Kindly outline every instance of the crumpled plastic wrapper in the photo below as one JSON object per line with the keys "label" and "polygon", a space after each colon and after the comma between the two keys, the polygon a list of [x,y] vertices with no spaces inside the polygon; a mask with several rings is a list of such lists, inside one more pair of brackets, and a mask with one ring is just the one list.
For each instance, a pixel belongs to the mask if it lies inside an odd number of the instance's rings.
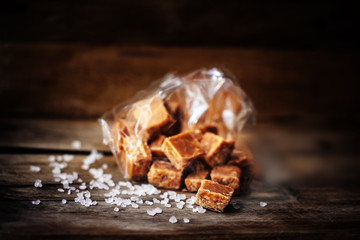
{"label": "crumpled plastic wrapper", "polygon": [[[103,132],[103,143],[108,145],[115,156],[125,178],[136,180],[142,180],[142,175],[148,171],[151,154],[148,143],[160,134],[170,136],[186,130],[190,130],[205,124],[217,126],[219,135],[228,140],[237,140],[246,122],[252,118],[254,110],[253,104],[239,85],[231,73],[215,68],[210,69],[200,69],[189,74],[181,76],[168,74],[162,79],[153,83],[148,89],[139,92],[132,98],[104,114],[100,120]],[[134,161],[132,165],[128,163]]]}

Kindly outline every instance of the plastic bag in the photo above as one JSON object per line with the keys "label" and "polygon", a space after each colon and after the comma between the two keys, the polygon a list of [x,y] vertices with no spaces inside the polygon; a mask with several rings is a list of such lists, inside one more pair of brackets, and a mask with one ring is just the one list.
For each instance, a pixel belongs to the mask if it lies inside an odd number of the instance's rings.
{"label": "plastic bag", "polygon": [[228,140],[237,140],[244,125],[253,114],[254,110],[252,103],[230,73],[215,68],[210,69],[200,69],[184,76],[169,74],[162,79],[153,83],[149,88],[136,94],[133,98],[119,105],[112,110],[104,114],[100,120],[103,132],[103,143],[108,145],[115,156],[125,178],[133,180],[143,180],[150,166],[152,157],[148,144],[160,134],[170,136],[183,131],[194,129],[198,126],[210,125],[218,127],[218,134]]}

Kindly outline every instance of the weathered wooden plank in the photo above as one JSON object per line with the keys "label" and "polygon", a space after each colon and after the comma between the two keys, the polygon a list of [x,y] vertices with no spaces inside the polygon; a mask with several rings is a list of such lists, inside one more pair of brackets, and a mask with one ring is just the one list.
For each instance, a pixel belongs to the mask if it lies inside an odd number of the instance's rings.
{"label": "weathered wooden plank", "polygon": [[[182,48],[97,46],[44,44],[40,45],[2,44],[0,48],[1,57],[0,66],[0,74],[3,84],[0,85],[0,106],[2,114],[10,116],[18,115],[29,116],[98,117],[119,103],[134,95],[136,91],[143,90],[153,81],[162,77],[170,71],[188,72],[201,67],[224,66],[232,70],[245,90],[253,100],[258,110],[258,117],[261,121],[270,119],[289,118],[296,122],[308,114],[312,114],[314,119],[323,118],[339,120],[346,122],[352,121],[356,122],[359,118],[358,113],[353,111],[356,107],[356,84],[359,71],[357,67],[357,54],[316,52],[247,50],[234,48]],[[332,121],[324,122],[331,125]],[[351,114],[351,119],[347,118]]]}
{"label": "weathered wooden plank", "polygon": [[78,150],[72,148],[72,141],[77,140],[81,141],[82,145],[80,150],[84,150],[88,151],[94,149],[105,151],[109,151],[108,147],[102,144],[102,136],[100,124],[95,120],[53,120],[9,119],[8,120],[0,119],[0,130],[1,134],[0,139],[0,146],[7,147],[21,147],[41,149],[66,150]]}
{"label": "weathered wooden plank", "polygon": [[[109,151],[108,146],[102,144],[102,136],[100,124],[95,120],[62,120],[26,119],[0,119],[0,147],[20,147],[51,150],[65,150],[78,151],[72,148],[71,144],[73,140],[80,140],[83,147],[79,150],[87,151],[94,149],[101,151]],[[331,151],[332,153],[351,152],[356,150],[355,144],[358,139],[358,134],[347,131],[334,131],[323,129],[310,128],[301,125],[296,127],[283,126],[279,124],[260,124],[249,126],[245,130],[246,137],[251,141],[260,144],[261,148],[265,148],[288,153],[309,153]]]}

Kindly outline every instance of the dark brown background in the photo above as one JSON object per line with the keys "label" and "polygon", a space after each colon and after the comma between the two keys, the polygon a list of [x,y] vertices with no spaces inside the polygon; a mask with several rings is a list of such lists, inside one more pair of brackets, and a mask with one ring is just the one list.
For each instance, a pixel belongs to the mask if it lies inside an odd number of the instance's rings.
{"label": "dark brown background", "polygon": [[[111,238],[197,238],[298,238],[319,239],[358,238],[360,222],[359,159],[359,64],[358,9],[354,4],[342,1],[314,2],[194,1],[126,1],[98,0],[76,1],[0,1],[0,162],[2,167],[0,171],[0,238]],[[256,160],[263,165],[264,173],[268,177],[278,177],[279,165],[289,176],[277,181],[262,180],[253,183],[252,194],[240,199],[243,208],[220,216],[213,213],[207,213],[206,221],[194,218],[194,225],[164,225],[161,218],[154,221],[144,218],[140,211],[127,217],[126,213],[117,215],[104,204],[88,211],[82,210],[72,202],[73,197],[68,197],[69,205],[59,209],[59,202],[63,196],[54,193],[59,186],[53,182],[47,162],[48,154],[76,153],[75,165],[80,166],[83,159],[93,147],[103,151],[116,179],[120,177],[117,173],[114,160],[107,147],[102,145],[100,129],[96,119],[117,104],[127,99],[170,71],[184,73],[203,67],[225,67],[235,74],[243,88],[253,101],[257,110],[257,125],[247,127],[246,134],[253,143]],[[47,171],[43,177],[45,188],[40,190],[32,187],[36,174],[28,172],[29,164],[38,165]],[[74,138],[83,141],[83,148],[79,151],[70,148]],[[43,201],[39,208],[32,206],[29,201],[39,198]],[[268,207],[259,210],[258,201],[268,201]],[[102,192],[94,192],[95,198],[103,202]],[[76,223],[69,223],[68,219],[76,219]],[[140,222],[138,230],[132,226]]]}

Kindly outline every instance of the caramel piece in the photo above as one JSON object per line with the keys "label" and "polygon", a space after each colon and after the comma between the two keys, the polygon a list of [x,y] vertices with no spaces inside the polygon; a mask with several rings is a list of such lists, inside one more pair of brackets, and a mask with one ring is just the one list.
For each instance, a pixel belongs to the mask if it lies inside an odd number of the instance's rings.
{"label": "caramel piece", "polygon": [[150,169],[147,176],[148,180],[149,183],[155,185],[155,186],[170,189],[180,189],[182,180],[182,172],[176,169],[170,162],[160,161],[155,161],[150,168]]}
{"label": "caramel piece", "polygon": [[196,139],[200,142],[205,132],[211,132],[215,134],[218,134],[218,128],[216,126],[207,124],[201,124],[199,125],[193,126],[190,131],[192,132]]}
{"label": "caramel piece", "polygon": [[223,166],[218,166],[212,169],[210,176],[211,176],[211,180],[221,184],[226,185],[233,188],[234,189],[234,193],[237,194],[239,193],[240,177],[241,173],[241,169],[236,166],[225,165]]}
{"label": "caramel piece", "polygon": [[172,124],[173,124],[174,120],[165,107],[161,98],[157,96],[157,98],[140,101],[136,104],[133,113],[134,120],[139,122],[140,125],[145,131],[148,135],[149,139],[159,134],[161,129],[165,128]]}
{"label": "caramel piece", "polygon": [[192,192],[196,192],[200,188],[201,182],[202,180],[207,179],[209,175],[209,171],[206,170],[198,172],[194,173],[193,173],[189,175],[185,178],[185,184],[188,191]]}
{"label": "caramel piece", "polygon": [[227,164],[230,165],[234,165],[240,167],[245,167],[251,165],[253,162],[253,155],[250,150],[246,145],[242,144],[241,146],[236,148],[233,152]]}
{"label": "caramel piece", "polygon": [[234,190],[230,187],[225,185],[220,184],[210,180],[202,180],[201,185],[197,193],[195,203],[198,204],[203,207],[217,212],[223,212],[225,208],[229,203],[233,194]]}
{"label": "caramel piece", "polygon": [[199,143],[190,132],[184,132],[179,134],[165,139],[162,145],[162,149],[164,153],[169,159],[172,164],[179,170],[184,170],[184,168],[191,164],[195,159],[203,155],[203,151]]}
{"label": "caramel piece", "polygon": [[221,137],[212,133],[208,132],[206,132],[203,137],[201,141],[201,146],[205,153],[205,157],[204,157],[209,166],[213,167],[218,165],[222,165],[226,162],[232,151],[234,147],[234,141],[226,141]]}
{"label": "caramel piece", "polygon": [[161,147],[163,142],[166,138],[166,136],[164,135],[160,135],[149,144],[150,149],[153,157],[165,157],[164,153],[163,152]]}
{"label": "caramel piece", "polygon": [[176,134],[180,133],[182,124],[181,123],[181,116],[180,103],[177,101],[167,101],[165,104],[165,106],[170,114],[171,114],[174,121],[172,124],[163,129],[163,133],[168,136],[176,135]]}
{"label": "caramel piece", "polygon": [[123,171],[126,178],[130,180],[142,180],[146,179],[147,173],[152,160],[152,157],[150,149],[145,141],[140,140],[135,137],[125,137],[123,146],[124,148],[120,153],[120,165]]}

